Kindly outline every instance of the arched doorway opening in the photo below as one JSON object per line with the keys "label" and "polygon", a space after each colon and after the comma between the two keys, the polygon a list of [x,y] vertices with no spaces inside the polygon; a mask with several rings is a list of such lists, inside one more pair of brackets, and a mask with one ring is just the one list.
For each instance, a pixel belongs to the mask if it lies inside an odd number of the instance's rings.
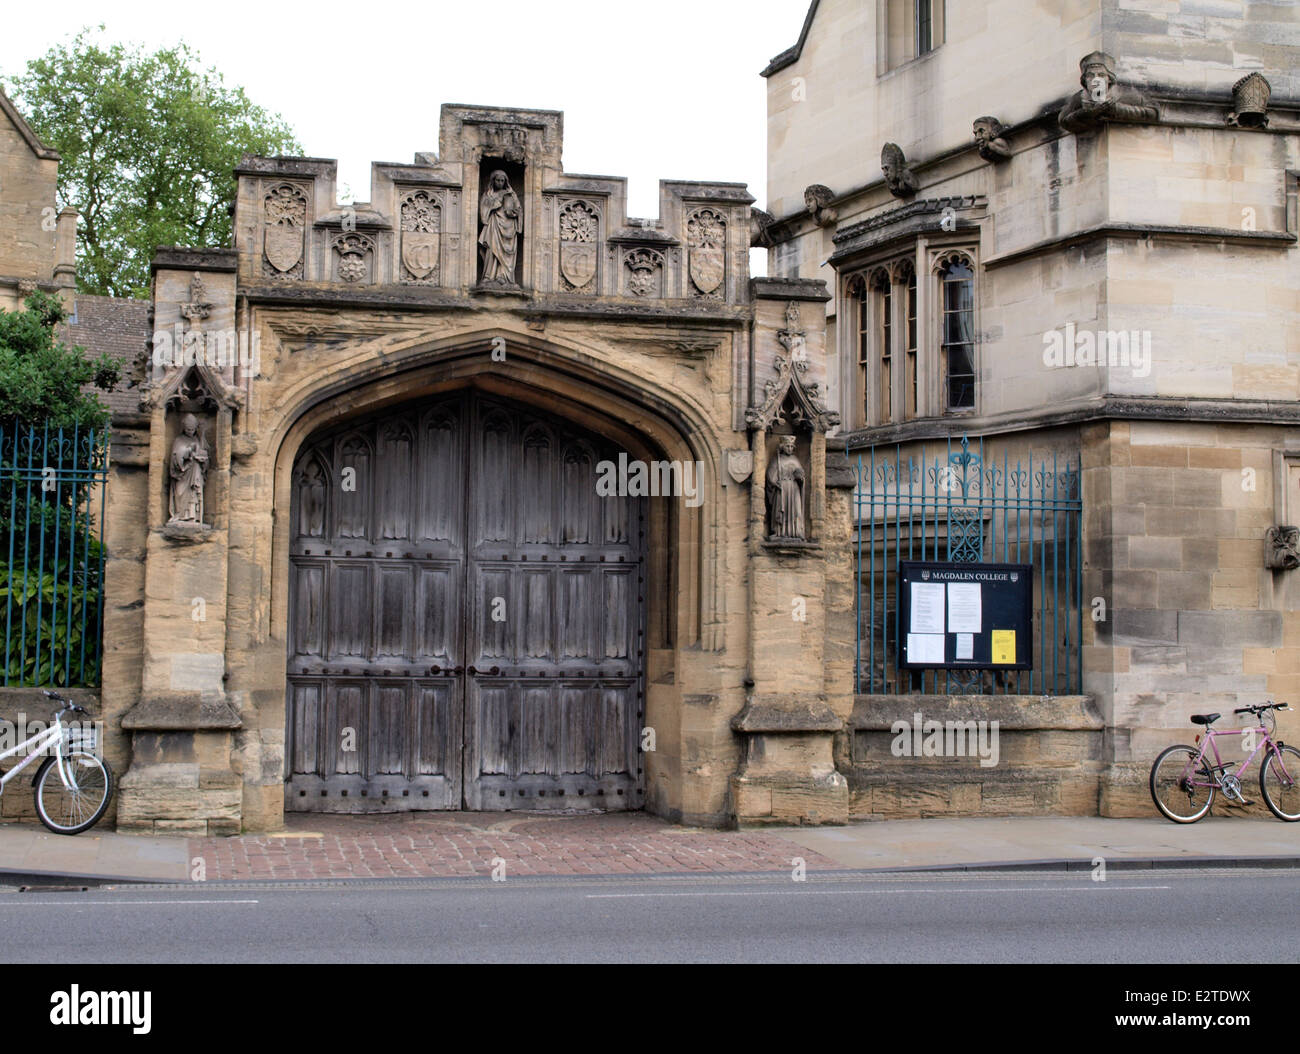
{"label": "arched doorway opening", "polygon": [[557,416],[495,394],[465,388],[326,426],[301,445],[293,462],[290,536],[286,716],[286,811],[371,812],[437,809],[635,809],[643,806],[645,786],[640,740],[645,711],[645,570],[647,515],[645,498],[597,494],[595,483],[599,462],[619,460],[618,445]]}

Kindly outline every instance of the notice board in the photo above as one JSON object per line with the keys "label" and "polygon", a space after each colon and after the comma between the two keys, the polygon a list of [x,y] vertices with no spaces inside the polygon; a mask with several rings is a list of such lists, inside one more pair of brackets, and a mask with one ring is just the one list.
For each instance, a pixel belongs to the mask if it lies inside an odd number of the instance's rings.
{"label": "notice board", "polygon": [[901,561],[899,574],[900,666],[909,669],[1032,669],[1033,642],[1032,637],[1033,569],[1032,564],[1008,564]]}

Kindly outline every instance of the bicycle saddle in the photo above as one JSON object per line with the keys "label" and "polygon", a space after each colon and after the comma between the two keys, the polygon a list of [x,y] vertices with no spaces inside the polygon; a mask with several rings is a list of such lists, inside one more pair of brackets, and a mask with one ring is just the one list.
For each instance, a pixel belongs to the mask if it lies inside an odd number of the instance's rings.
{"label": "bicycle saddle", "polygon": [[1192,723],[1208,726],[1218,719],[1222,715],[1218,713],[1210,713],[1212,714],[1192,715],[1190,719]]}

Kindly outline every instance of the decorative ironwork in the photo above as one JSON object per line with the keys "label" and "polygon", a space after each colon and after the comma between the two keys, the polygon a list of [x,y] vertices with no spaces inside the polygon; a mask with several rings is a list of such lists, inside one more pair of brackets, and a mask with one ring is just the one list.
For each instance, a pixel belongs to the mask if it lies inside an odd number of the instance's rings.
{"label": "decorative ironwork", "polygon": [[[1076,459],[1062,464],[1059,455],[1029,455],[1026,462],[988,463],[983,443],[964,436],[932,455],[923,444],[916,453],[872,447],[858,454],[855,498],[857,595],[856,678],[858,692],[981,694],[1062,694],[1081,691],[1082,573],[1080,466]],[[1029,671],[905,671],[898,667],[898,642],[905,628],[899,625],[897,598],[899,563],[902,559],[962,562],[1023,562],[1035,565],[1033,669]]]}

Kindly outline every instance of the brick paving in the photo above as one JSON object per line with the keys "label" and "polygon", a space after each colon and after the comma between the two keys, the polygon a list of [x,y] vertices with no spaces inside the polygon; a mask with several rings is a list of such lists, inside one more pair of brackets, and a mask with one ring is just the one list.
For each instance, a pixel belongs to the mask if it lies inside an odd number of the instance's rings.
{"label": "brick paving", "polygon": [[830,859],[776,835],[750,831],[721,831],[677,826],[643,813],[596,814],[559,816],[511,812],[488,814],[287,815],[284,834],[197,838],[190,841],[190,856],[203,858],[206,880],[232,880],[491,876],[496,858],[505,861],[505,875],[588,875],[790,871],[794,857],[803,857],[808,870],[840,868]]}

